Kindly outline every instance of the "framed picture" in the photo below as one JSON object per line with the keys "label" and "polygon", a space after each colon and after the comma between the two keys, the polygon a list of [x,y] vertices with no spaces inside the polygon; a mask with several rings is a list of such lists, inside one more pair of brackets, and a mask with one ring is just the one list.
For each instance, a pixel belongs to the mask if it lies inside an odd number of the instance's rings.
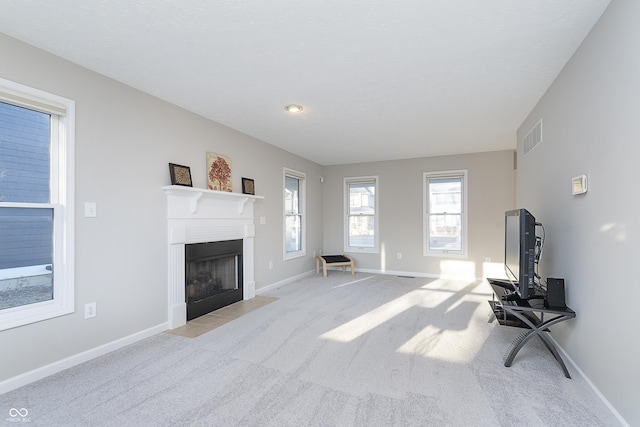
{"label": "framed picture", "polygon": [[231,192],[232,190],[231,167],[231,160],[229,157],[215,153],[207,152],[207,169],[208,189],[213,190]]}
{"label": "framed picture", "polygon": [[242,193],[244,194],[255,195],[254,179],[246,178],[242,177]]}
{"label": "framed picture", "polygon": [[171,180],[171,185],[180,185],[185,186],[192,187],[192,180],[190,171],[189,167],[171,163],[169,163],[170,176]]}

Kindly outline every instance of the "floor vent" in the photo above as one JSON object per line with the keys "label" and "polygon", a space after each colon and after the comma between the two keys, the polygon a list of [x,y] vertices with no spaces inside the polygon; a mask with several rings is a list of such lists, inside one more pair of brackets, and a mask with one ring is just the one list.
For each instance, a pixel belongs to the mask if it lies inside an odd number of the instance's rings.
{"label": "floor vent", "polygon": [[536,124],[524,138],[523,145],[523,152],[526,156],[536,145],[542,141],[542,118]]}

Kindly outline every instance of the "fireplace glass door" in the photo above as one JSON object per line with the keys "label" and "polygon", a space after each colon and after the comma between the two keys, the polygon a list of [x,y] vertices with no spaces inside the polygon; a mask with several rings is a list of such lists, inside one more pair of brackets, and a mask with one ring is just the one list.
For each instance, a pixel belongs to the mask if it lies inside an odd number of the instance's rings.
{"label": "fireplace glass door", "polygon": [[191,320],[238,301],[242,300],[242,240],[232,240],[234,241],[212,242],[185,245],[185,295],[187,306],[187,320]]}

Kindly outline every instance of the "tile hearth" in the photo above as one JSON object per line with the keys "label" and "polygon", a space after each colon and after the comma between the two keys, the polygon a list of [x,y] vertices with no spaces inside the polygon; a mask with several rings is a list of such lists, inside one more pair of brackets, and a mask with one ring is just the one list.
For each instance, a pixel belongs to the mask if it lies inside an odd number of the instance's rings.
{"label": "tile hearth", "polygon": [[189,321],[184,325],[174,329],[165,331],[167,333],[190,338],[194,338],[199,336],[259,308],[277,300],[279,298],[262,296],[257,296],[249,300],[240,301]]}

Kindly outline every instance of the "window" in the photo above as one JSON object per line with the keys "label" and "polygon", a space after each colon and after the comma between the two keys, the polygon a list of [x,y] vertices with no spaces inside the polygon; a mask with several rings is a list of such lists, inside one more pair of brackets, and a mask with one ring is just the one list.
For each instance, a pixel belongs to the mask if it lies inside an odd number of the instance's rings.
{"label": "window", "polygon": [[284,168],[284,260],[305,256],[304,244],[305,246],[305,224],[304,211],[305,181],[306,177],[304,173]]}
{"label": "window", "polygon": [[467,256],[467,197],[466,193],[467,183],[467,170],[430,173],[424,173],[424,255],[448,255]]}
{"label": "window", "polygon": [[345,252],[361,252],[378,253],[378,222],[377,213],[378,209],[376,192],[377,188],[378,177],[355,177],[353,178],[345,178],[345,209],[346,213],[345,218]]}
{"label": "window", "polygon": [[0,79],[0,331],[74,312],[73,259],[73,206],[74,102],[63,98]]}

